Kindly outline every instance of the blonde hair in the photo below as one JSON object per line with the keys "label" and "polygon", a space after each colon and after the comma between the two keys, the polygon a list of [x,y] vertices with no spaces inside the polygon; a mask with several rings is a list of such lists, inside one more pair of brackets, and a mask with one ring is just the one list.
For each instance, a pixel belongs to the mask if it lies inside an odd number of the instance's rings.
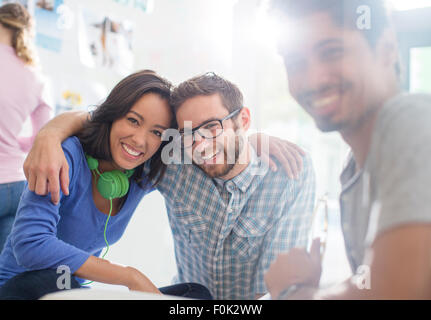
{"label": "blonde hair", "polygon": [[32,48],[33,28],[33,19],[25,7],[17,3],[9,3],[11,4],[6,4],[0,7],[0,23],[7,29],[12,30],[12,45],[17,55],[25,64],[32,65],[36,64],[36,57]]}

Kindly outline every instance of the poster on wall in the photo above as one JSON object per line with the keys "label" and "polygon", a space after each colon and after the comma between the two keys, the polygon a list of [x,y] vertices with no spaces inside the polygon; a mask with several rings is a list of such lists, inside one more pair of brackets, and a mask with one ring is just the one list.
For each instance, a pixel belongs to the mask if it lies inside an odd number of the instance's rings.
{"label": "poster on wall", "polygon": [[64,10],[62,10],[64,6],[63,0],[0,0],[0,6],[9,3],[19,3],[23,5],[35,19],[35,42],[37,46],[42,48],[56,52],[60,52],[62,45],[64,29],[62,23],[64,20],[63,14]]}
{"label": "poster on wall", "polygon": [[61,17],[60,12],[63,5],[63,0],[35,0],[34,10],[34,14],[36,21],[36,45],[45,49],[56,52],[60,52],[61,50],[64,30],[59,23]]}
{"label": "poster on wall", "polygon": [[56,115],[68,111],[75,111],[79,110],[84,111],[90,111],[103,102],[108,94],[109,93],[106,87],[100,83],[91,79],[79,78],[69,75],[65,75],[60,78],[58,78],[54,86],[56,94],[55,98],[56,110]]}
{"label": "poster on wall", "polygon": [[117,19],[113,17],[98,13],[85,9],[81,9],[78,30],[79,48],[81,63],[88,67],[95,68],[104,68],[113,71],[122,76],[129,74],[133,70],[134,60],[132,43],[133,35],[133,27],[131,21]]}
{"label": "poster on wall", "polygon": [[142,12],[147,13],[152,13],[154,9],[154,0],[132,0],[134,1],[126,0],[111,0],[114,2],[123,6],[142,11]]}

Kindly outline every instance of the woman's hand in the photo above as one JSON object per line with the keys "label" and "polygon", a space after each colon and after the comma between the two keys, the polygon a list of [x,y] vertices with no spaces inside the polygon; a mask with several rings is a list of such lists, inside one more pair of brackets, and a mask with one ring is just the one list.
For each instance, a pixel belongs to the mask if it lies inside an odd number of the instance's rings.
{"label": "woman's hand", "polygon": [[276,163],[270,158],[272,156],[281,163],[289,178],[293,179],[297,179],[303,167],[303,162],[302,158],[306,153],[296,145],[288,141],[260,133],[257,133],[250,136],[249,141],[256,151],[257,155],[261,157],[262,160],[268,164],[271,170],[275,171],[278,169]]}
{"label": "woman's hand", "polygon": [[23,166],[24,172],[27,179],[29,189],[39,195],[47,195],[50,191],[51,195],[51,200],[54,204],[58,204],[60,197],[60,185],[64,195],[69,195],[69,166],[62,149],[61,144],[61,140],[49,130],[41,131],[36,137],[33,146],[26,159]]}
{"label": "woman's hand", "polygon": [[142,273],[138,270],[132,267],[116,264],[98,257],[90,256],[78,270],[73,274],[77,277],[103,283],[126,286],[131,290],[161,294],[157,287]]}
{"label": "woman's hand", "polygon": [[130,283],[126,286],[132,291],[137,291],[161,294],[161,293],[155,285],[142,273],[138,270],[134,268],[130,267],[128,267],[128,271],[130,272]]}

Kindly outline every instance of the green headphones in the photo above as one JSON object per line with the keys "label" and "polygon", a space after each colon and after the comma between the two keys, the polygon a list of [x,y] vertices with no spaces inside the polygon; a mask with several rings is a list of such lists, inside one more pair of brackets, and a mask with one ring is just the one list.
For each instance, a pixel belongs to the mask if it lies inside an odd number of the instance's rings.
{"label": "green headphones", "polygon": [[128,170],[124,173],[119,170],[115,170],[107,172],[100,173],[98,169],[98,160],[86,154],[87,163],[90,169],[93,173],[93,175],[95,171],[100,177],[97,183],[97,188],[102,197],[107,199],[111,199],[120,198],[126,195],[128,191],[129,187],[129,178],[134,174],[134,169]]}
{"label": "green headphones", "polygon": [[[108,222],[111,216],[112,210],[112,199],[120,198],[126,195],[128,191],[129,187],[129,178],[134,174],[134,169],[128,170],[124,173],[119,170],[115,170],[107,172],[101,174],[98,169],[98,160],[88,155],[86,155],[87,164],[94,176],[95,172],[99,175],[99,179],[97,184],[97,188],[102,197],[108,199],[110,202],[110,208],[108,216],[106,220],[103,234],[106,245],[106,250],[101,258],[103,259],[109,250],[109,244],[107,240],[106,233]],[[92,283],[94,281],[90,281],[80,284],[84,286]]]}

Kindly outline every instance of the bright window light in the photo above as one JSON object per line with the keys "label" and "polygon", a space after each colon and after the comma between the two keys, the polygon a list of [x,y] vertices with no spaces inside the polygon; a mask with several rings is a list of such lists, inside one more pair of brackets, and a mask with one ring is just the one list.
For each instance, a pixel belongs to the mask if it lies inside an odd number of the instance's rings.
{"label": "bright window light", "polygon": [[431,93],[431,73],[427,72],[431,69],[431,47],[421,47],[419,48],[412,48],[410,51],[411,62],[410,67],[410,90],[415,93]]}
{"label": "bright window light", "polygon": [[273,18],[268,12],[269,8],[269,0],[262,0],[260,4],[256,9],[255,14],[255,22],[250,28],[250,36],[252,37],[262,45],[266,47],[274,49],[276,41],[280,36],[287,36],[286,27],[279,24],[278,20]]}
{"label": "bright window light", "polygon": [[420,8],[431,7],[431,0],[388,0],[395,10],[400,10],[398,11],[407,10],[416,9]]}

